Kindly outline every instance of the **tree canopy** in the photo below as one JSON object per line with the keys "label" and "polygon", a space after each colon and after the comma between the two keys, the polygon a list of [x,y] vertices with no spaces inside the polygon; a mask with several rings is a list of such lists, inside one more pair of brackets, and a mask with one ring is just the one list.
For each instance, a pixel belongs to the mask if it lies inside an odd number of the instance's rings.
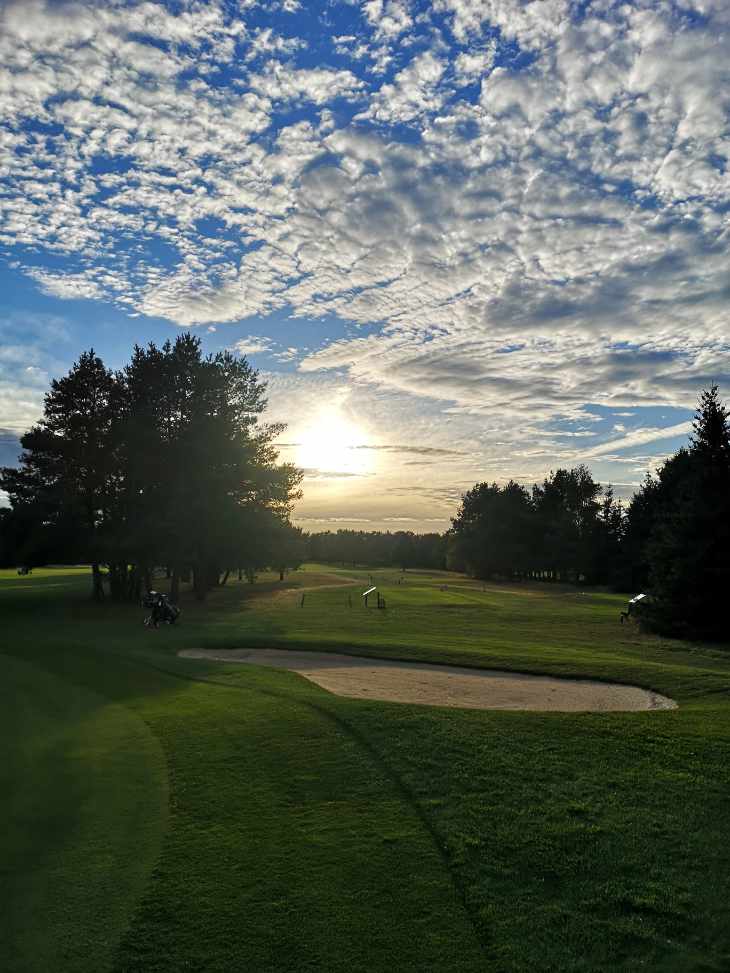
{"label": "tree canopy", "polygon": [[96,598],[103,598],[100,564],[107,565],[112,598],[135,597],[151,568],[159,564],[170,567],[174,594],[181,574],[192,572],[195,590],[201,599],[224,570],[243,565],[254,549],[258,563],[285,563],[292,551],[290,509],[299,495],[300,472],[288,464],[278,464],[274,440],[283,427],[259,422],[266,406],[265,385],[245,359],[223,352],[203,357],[199,339],[185,333],[161,346],[135,347],[130,363],[118,373],[108,370],[93,349],[81,355],[66,377],[51,382],[41,421],[22,437],[20,467],[0,470],[0,485],[9,495],[12,509],[3,519],[4,559],[24,563],[91,561]]}
{"label": "tree canopy", "polygon": [[729,413],[720,400],[718,386],[701,393],[689,446],[680,450],[663,464],[655,477],[648,477],[629,508],[627,535],[631,551],[639,562],[638,572],[646,581],[653,597],[649,620],[660,630],[677,635],[695,635],[707,638],[727,637],[729,630],[724,603],[730,588],[730,428]]}
{"label": "tree canopy", "polygon": [[607,583],[611,580],[623,529],[622,511],[610,488],[604,492],[584,465],[571,470],[559,469],[530,491],[512,480],[505,485],[481,483],[465,493],[449,533],[449,564],[483,578],[527,578]]}

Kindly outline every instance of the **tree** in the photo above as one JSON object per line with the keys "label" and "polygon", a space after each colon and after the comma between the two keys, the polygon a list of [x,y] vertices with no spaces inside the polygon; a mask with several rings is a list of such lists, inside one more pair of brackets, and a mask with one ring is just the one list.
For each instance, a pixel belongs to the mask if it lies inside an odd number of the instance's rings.
{"label": "tree", "polygon": [[478,578],[523,576],[529,570],[531,561],[532,512],[530,497],[526,490],[511,480],[503,489],[496,484],[479,483],[465,494],[456,516],[452,521],[449,563],[454,566],[461,564]]}
{"label": "tree", "polygon": [[701,394],[694,422],[694,432],[688,449],[683,449],[666,461],[658,474],[658,484],[652,491],[653,521],[647,548],[650,588],[655,602],[649,622],[659,629],[671,634],[714,638],[727,637],[728,628],[725,604],[730,583],[730,426],[728,410],[721,404],[717,385]]}
{"label": "tree", "polygon": [[92,562],[95,598],[103,597],[100,562],[109,565],[110,590],[114,598],[136,598],[157,564],[172,566],[172,592],[175,597],[181,572],[191,570],[199,599],[219,580],[220,570],[244,563],[246,546],[262,546],[254,537],[271,518],[286,523],[302,476],[292,465],[278,465],[273,441],[283,427],[258,423],[266,405],[265,386],[248,363],[225,352],[203,357],[199,339],[187,333],[161,346],[135,347],[131,362],[122,372],[110,373],[93,351],[84,353],[65,378],[54,381],[46,398],[43,420],[21,439],[24,450],[20,468],[2,470],[0,484],[9,494],[13,512],[3,516],[3,534],[26,560],[57,551],[56,559]]}
{"label": "tree", "polygon": [[541,487],[533,488],[533,500],[537,516],[537,544],[540,550],[542,566],[552,577],[576,581],[590,576],[592,561],[592,547],[601,505],[600,498],[602,487],[593,478],[587,467],[581,465],[571,470],[559,469],[545,480]]}
{"label": "tree", "polygon": [[622,578],[622,567],[623,541],[625,533],[625,515],[621,503],[615,499],[612,487],[609,485],[602,496],[597,514],[589,528],[586,576],[590,583],[620,585]]}
{"label": "tree", "polygon": [[620,587],[624,590],[638,592],[644,591],[649,585],[650,566],[648,558],[648,547],[659,513],[661,487],[658,479],[647,473],[644,481],[639,490],[632,499],[627,509],[625,530],[623,539],[620,575]]}
{"label": "tree", "polygon": [[413,567],[415,562],[415,556],[414,535],[410,532],[403,531],[397,532],[393,552],[393,561],[400,567],[402,571],[406,571],[409,567]]}
{"label": "tree", "polygon": [[305,558],[305,547],[301,528],[294,527],[287,521],[282,521],[277,519],[271,537],[271,549],[270,562],[272,567],[279,572],[279,578],[282,582],[287,571],[298,568]]}
{"label": "tree", "polygon": [[24,560],[30,562],[53,551],[60,562],[85,558],[92,563],[92,594],[98,601],[104,598],[99,562],[104,558],[103,535],[117,481],[116,457],[112,442],[112,431],[119,400],[118,381],[92,349],[81,355],[66,377],[53,381],[44,401],[44,415],[40,422],[20,439],[23,450],[19,468],[5,468],[0,473],[0,487],[8,493],[17,521],[25,522],[28,531],[23,550]]}
{"label": "tree", "polygon": [[152,343],[145,349],[136,347],[130,365],[125,369],[126,407],[122,437],[129,474],[127,500],[130,511],[135,511],[137,553],[141,562],[149,557],[149,549],[164,552],[165,563],[172,564],[174,577],[187,564],[192,569],[194,590],[200,600],[217,581],[221,570],[242,565],[252,532],[262,527],[264,510],[286,521],[302,475],[291,464],[278,465],[273,441],[284,427],[257,423],[266,406],[265,387],[247,361],[225,352],[203,358],[199,339],[186,333],[158,348]]}

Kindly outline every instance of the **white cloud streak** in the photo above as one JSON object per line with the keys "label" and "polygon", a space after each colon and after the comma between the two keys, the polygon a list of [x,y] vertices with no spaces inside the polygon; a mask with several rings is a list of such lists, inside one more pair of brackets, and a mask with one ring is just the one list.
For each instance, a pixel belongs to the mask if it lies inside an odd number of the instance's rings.
{"label": "white cloud streak", "polygon": [[[370,327],[367,336],[344,337],[300,357],[302,380],[333,373],[380,393],[438,404],[441,416],[481,417],[496,434],[519,422],[527,440],[558,415],[578,416],[588,402],[623,411],[649,405],[693,406],[699,385],[730,380],[727,246],[730,239],[730,13],[723,2],[588,4],[579,17],[567,0],[434,0],[431,4],[369,0],[352,7],[352,30],[331,38],[331,63],[313,63],[309,40],[291,33],[300,4],[284,0],[275,29],[251,20],[259,4],[187,1],[177,14],[159,2],[62,5],[26,0],[0,6],[0,247],[19,253],[23,268],[47,295],[111,300],[131,312],[166,317],[179,325],[211,325],[287,311],[302,319],[328,316]],[[630,431],[625,439],[581,453],[597,457],[643,441]]]}

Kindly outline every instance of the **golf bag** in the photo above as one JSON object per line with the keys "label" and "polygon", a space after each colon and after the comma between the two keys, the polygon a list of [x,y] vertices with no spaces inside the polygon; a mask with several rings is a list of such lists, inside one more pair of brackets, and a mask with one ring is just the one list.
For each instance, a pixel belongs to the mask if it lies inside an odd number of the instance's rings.
{"label": "golf bag", "polygon": [[144,626],[149,627],[158,628],[160,624],[175,624],[180,614],[180,609],[169,601],[168,596],[162,593],[153,591],[149,591],[143,600],[142,605],[146,608],[151,609],[151,613],[144,619]]}

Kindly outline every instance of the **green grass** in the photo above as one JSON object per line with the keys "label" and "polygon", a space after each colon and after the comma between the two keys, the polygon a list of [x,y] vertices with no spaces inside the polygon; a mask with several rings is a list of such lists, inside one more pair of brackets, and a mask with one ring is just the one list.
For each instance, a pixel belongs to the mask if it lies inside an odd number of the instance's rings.
{"label": "green grass", "polygon": [[4,890],[1,968],[7,973],[38,970],[106,968],[111,962],[115,943],[131,919],[131,905],[142,892],[159,852],[167,820],[168,793],[165,760],[159,742],[139,716],[92,691],[20,659],[4,656],[0,658],[0,736],[4,742],[0,776],[0,793],[4,794],[0,866],[0,886]]}
{"label": "green grass", "polygon": [[[369,583],[369,572],[309,565],[282,584],[268,576],[255,586],[230,582],[203,607],[185,597],[182,626],[146,632],[136,606],[95,606],[87,599],[88,573],[81,569],[36,570],[28,579],[0,571],[0,608],[3,624],[1,733],[10,745],[0,784],[12,796],[0,825],[0,969],[77,971],[386,970],[720,971],[730,969],[730,761],[730,658],[725,647],[661,641],[617,622],[626,598],[553,586],[486,586],[449,574],[372,572],[387,600],[388,610],[363,609],[359,594]],[[178,659],[180,647],[311,646],[374,655],[610,679],[647,686],[677,699],[678,710],[632,714],[553,714],[463,711],[337,698],[290,673]]]}

